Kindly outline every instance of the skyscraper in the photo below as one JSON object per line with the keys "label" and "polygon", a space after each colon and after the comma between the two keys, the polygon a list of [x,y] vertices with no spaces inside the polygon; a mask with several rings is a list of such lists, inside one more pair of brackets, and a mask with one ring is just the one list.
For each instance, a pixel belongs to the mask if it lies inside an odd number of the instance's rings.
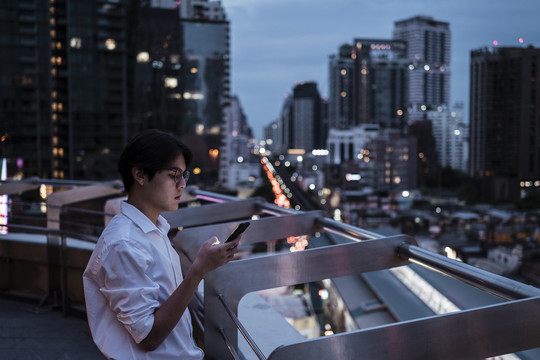
{"label": "skyscraper", "polygon": [[322,126],[321,115],[321,98],[315,82],[298,83],[294,88],[291,113],[292,115],[292,130],[290,139],[292,148],[299,148],[309,151],[323,146],[324,131]]}
{"label": "skyscraper", "polygon": [[457,103],[450,109],[441,106],[438,110],[428,112],[428,118],[431,120],[433,133],[435,139],[438,158],[438,162],[441,167],[450,167],[467,173],[468,147],[468,134],[469,132],[468,125],[463,122],[463,103]]}
{"label": "skyscraper", "polygon": [[398,40],[364,39],[355,39],[353,48],[354,70],[353,115],[356,125],[363,124],[377,124],[384,128],[402,128],[406,122],[407,115],[406,110],[408,95],[408,67],[410,63],[406,56],[406,42]]}
{"label": "skyscraper", "polygon": [[451,34],[448,22],[438,21],[428,16],[416,16],[411,18],[394,22],[393,38],[407,42],[407,57],[411,60],[409,78],[409,98],[408,103],[409,121],[427,120],[426,111],[438,109],[437,107],[449,104],[450,96],[450,54]]}
{"label": "skyscraper", "polygon": [[491,187],[491,198],[495,200],[513,199],[517,198],[521,186],[526,187],[535,185],[540,187],[540,92],[538,88],[538,77],[540,73],[540,49],[530,46],[526,48],[515,47],[483,48],[471,51],[470,80],[470,152],[469,175],[485,180]]}
{"label": "skyscraper", "polygon": [[181,134],[183,130],[183,124],[181,114],[183,102],[183,80],[186,76],[186,70],[182,65],[183,60],[182,53],[182,34],[179,19],[178,9],[173,7],[152,7],[142,3],[140,20],[138,24],[138,35],[136,41],[137,52],[136,57],[136,71],[134,77],[135,88],[134,93],[136,101],[133,102],[133,123],[139,128],[157,128],[177,134]]}
{"label": "skyscraper", "polygon": [[3,51],[8,54],[6,67],[0,69],[3,79],[13,78],[17,92],[4,88],[0,96],[7,106],[2,106],[9,112],[3,121],[8,140],[3,142],[3,151],[8,159],[8,166],[11,177],[18,172],[23,176],[37,176],[54,178],[103,179],[116,177],[116,160],[113,154],[119,154],[127,136],[127,109],[131,98],[129,82],[134,71],[133,42],[134,22],[138,13],[138,2],[129,0],[110,2],[73,2],[62,0],[47,3],[23,0],[2,2],[0,8],[7,16],[1,21],[6,27],[2,33],[9,40]]}
{"label": "skyscraper", "polygon": [[196,0],[182,1],[180,9],[183,39],[183,46],[184,66],[186,70],[183,87],[184,110],[182,112],[185,133],[212,134],[219,134],[224,117],[224,107],[228,105],[230,94],[229,58],[230,54],[229,33],[229,23],[220,1]]}
{"label": "skyscraper", "polygon": [[247,187],[254,184],[259,176],[259,158],[253,158],[250,145],[253,139],[251,129],[248,125],[246,116],[241,105],[239,98],[233,95],[231,98],[230,105],[225,108],[225,120],[223,126],[223,143],[220,153],[220,159],[219,180],[221,185],[230,188],[234,188],[242,186]]}
{"label": "skyscraper", "polygon": [[180,2],[180,11],[183,52],[182,66],[183,72],[181,88],[182,92],[182,108],[181,112],[182,126],[182,134],[188,134],[184,141],[198,152],[194,160],[201,168],[201,179],[208,185],[216,184],[219,179],[220,150],[225,142],[224,137],[231,137],[230,133],[221,133],[228,127],[223,124],[227,121],[226,114],[226,109],[230,104],[230,68],[229,59],[230,55],[229,22],[220,1],[198,0],[188,0]]}
{"label": "skyscraper", "polygon": [[354,60],[352,57],[352,46],[348,44],[344,44],[339,49],[339,55],[330,55],[329,62],[329,88],[328,111],[329,128],[336,129],[342,129],[350,127],[354,124],[353,114],[354,98],[353,94],[354,78]]}
{"label": "skyscraper", "polygon": [[2,39],[2,55],[0,59],[0,158],[6,158],[6,174],[10,177],[19,177],[27,175],[53,176],[52,132],[50,120],[51,116],[51,67],[50,36],[51,28],[48,2],[8,0],[0,2],[0,12],[2,16],[0,23],[0,32]]}
{"label": "skyscraper", "polygon": [[353,45],[344,44],[340,47],[338,56],[332,55],[329,60],[329,80],[328,119],[330,128],[341,129],[349,128],[363,124],[377,124],[385,128],[401,128],[406,122],[407,114],[406,110],[407,106],[409,61],[406,57],[406,45],[404,41],[398,40],[364,39],[355,39]]}

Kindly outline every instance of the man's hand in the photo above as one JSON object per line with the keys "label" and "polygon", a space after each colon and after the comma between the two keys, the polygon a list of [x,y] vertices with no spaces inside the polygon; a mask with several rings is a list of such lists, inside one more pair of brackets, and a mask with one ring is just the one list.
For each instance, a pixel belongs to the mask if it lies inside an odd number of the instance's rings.
{"label": "man's hand", "polygon": [[198,275],[202,279],[209,272],[227,263],[234,258],[235,255],[238,251],[238,245],[241,238],[241,235],[233,241],[221,244],[215,236],[205,241],[197,253],[192,266],[194,273]]}

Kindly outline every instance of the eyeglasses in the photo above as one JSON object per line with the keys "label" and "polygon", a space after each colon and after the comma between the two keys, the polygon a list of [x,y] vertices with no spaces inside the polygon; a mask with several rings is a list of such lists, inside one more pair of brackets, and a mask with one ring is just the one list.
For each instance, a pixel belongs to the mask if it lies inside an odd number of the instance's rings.
{"label": "eyeglasses", "polygon": [[191,173],[187,170],[183,170],[179,168],[174,167],[166,169],[165,170],[172,172],[170,175],[174,180],[178,188],[182,183],[182,179],[185,185],[186,184],[187,184],[190,174]]}

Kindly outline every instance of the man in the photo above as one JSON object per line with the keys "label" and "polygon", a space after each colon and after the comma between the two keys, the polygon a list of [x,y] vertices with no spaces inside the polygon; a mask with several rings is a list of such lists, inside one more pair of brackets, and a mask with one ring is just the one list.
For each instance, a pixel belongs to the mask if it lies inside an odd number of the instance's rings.
{"label": "man", "polygon": [[176,211],[189,175],[187,168],[192,160],[192,152],[171,135],[158,130],[147,130],[136,135],[126,146],[121,155],[118,166],[127,194],[127,201],[122,203],[121,212],[112,219],[103,232],[94,250],[83,276],[87,314],[94,341],[105,356],[112,359],[202,359],[204,354],[193,342],[191,320],[187,305],[205,274],[230,261],[237,252],[238,239],[221,245],[215,236],[204,242],[197,254],[187,274],[183,278],[178,255],[172,247],[167,235],[170,226],[160,214],[164,211]]}

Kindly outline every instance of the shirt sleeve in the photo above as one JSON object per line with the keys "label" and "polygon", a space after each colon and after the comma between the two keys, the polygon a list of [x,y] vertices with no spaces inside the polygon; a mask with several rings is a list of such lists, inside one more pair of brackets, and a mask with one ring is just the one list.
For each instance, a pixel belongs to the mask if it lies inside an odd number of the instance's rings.
{"label": "shirt sleeve", "polygon": [[101,278],[100,291],[105,297],[111,309],[116,315],[118,320],[132,336],[137,344],[146,338],[153,325],[155,309],[161,305],[158,300],[159,286],[148,274],[149,268],[153,263],[153,259],[145,249],[137,248],[135,244],[122,241],[114,245],[103,260]]}

